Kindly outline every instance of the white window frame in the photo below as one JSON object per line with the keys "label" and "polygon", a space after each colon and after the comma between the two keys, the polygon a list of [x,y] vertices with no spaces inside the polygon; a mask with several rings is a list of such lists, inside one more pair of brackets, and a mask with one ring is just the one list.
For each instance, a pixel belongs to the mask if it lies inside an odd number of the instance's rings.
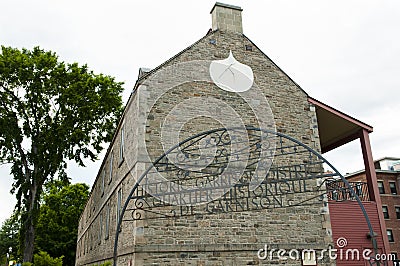
{"label": "white window frame", "polygon": [[[399,194],[398,193],[397,189],[397,185],[395,181],[389,181],[389,186],[390,194],[395,195]],[[391,186],[393,183],[394,187],[395,193],[392,192],[392,188]]]}
{"label": "white window frame", "polygon": [[[387,229],[387,234],[389,243],[391,243],[395,242],[394,235],[393,234],[393,230],[391,229]],[[391,236],[392,240],[392,242],[389,238],[389,234]]]}
{"label": "white window frame", "polygon": [[385,216],[384,208],[385,210],[386,208],[386,212],[388,217],[386,217],[388,218],[384,217],[384,219],[390,219],[389,209],[387,205],[382,205],[382,211],[384,215]]}
{"label": "white window frame", "polygon": [[[386,194],[385,188],[383,180],[379,180],[377,181],[378,185],[378,189],[379,193],[380,194]],[[382,193],[379,191],[380,187],[379,184],[382,184],[382,187],[383,193]]]}
{"label": "white window frame", "polygon": [[[398,213],[400,213],[400,206],[395,206],[396,219],[400,219],[400,215],[398,218]],[[397,212],[397,209],[399,209],[399,212]]]}

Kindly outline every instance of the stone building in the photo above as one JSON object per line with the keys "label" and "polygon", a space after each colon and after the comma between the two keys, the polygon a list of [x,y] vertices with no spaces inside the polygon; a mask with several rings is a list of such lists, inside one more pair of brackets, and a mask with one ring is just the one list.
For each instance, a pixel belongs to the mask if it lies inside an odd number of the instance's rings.
{"label": "stone building", "polygon": [[[275,156],[274,162],[268,159],[269,176],[277,185],[282,176],[287,177],[284,190],[281,186],[269,198],[256,194],[272,190],[271,184],[251,191],[248,187],[238,190],[244,197],[221,195],[222,201],[206,193],[211,202],[186,206],[180,198],[180,206],[164,204],[166,198],[157,199],[161,192],[147,191],[140,185],[130,194],[139,178],[144,174],[149,175],[146,169],[156,172],[171,173],[159,158],[179,141],[195,139],[196,135],[229,125],[242,125],[246,127],[263,128],[289,136],[318,152],[325,152],[360,137],[357,133],[362,132],[362,143],[369,148],[368,133],[372,132],[372,128],[312,98],[251,41],[243,33],[241,7],[216,3],[211,12],[212,28],[204,37],[154,69],[141,69],[135,86],[92,188],[90,198],[79,222],[76,265],[96,265],[113,260],[115,238],[119,221],[120,226],[117,254],[117,265],[257,265],[261,264],[316,265],[316,257],[304,258],[260,258],[259,251],[267,245],[271,248],[301,251],[306,249],[323,250],[333,243],[327,200],[318,194],[325,189],[322,162],[313,163],[315,155],[302,146],[280,136],[269,143]],[[318,261],[318,265],[332,265],[328,257]],[[363,158],[368,163],[371,158],[367,156]],[[242,167],[239,162],[234,167]],[[311,204],[299,204],[306,201]]]}

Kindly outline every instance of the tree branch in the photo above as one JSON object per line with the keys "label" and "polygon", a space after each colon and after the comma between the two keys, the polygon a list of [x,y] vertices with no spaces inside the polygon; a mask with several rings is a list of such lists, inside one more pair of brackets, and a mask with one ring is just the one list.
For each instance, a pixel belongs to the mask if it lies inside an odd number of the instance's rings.
{"label": "tree branch", "polygon": [[26,157],[26,156],[22,148],[22,147],[18,141],[15,141],[16,147],[18,151],[20,156],[21,156],[21,160],[25,170],[25,176],[26,182],[30,183],[30,171]]}
{"label": "tree branch", "polygon": [[[30,132],[31,130],[31,126],[29,122],[29,117],[25,111],[25,109],[19,98],[14,94],[12,90],[8,89],[4,84],[2,84],[5,91],[7,95],[11,96],[17,103],[19,108],[19,110],[18,111],[23,114],[24,117],[27,122]],[[5,108],[7,107],[5,106],[4,106]]]}

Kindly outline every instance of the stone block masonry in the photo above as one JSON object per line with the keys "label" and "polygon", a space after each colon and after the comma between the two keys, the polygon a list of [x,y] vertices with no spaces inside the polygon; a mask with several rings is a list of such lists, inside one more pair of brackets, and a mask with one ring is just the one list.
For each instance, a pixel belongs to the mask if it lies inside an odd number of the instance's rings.
{"label": "stone block masonry", "polygon": [[212,29],[215,30],[227,31],[239,33],[243,33],[242,20],[241,14],[242,10],[240,7],[219,3],[217,2],[211,11],[212,19]]}
{"label": "stone block masonry", "polygon": [[[254,73],[255,81],[268,101],[273,114],[276,130],[301,141],[315,150],[320,151],[318,132],[315,109],[307,100],[307,94],[284,73],[242,33],[241,8],[218,4],[212,9],[213,31],[184,51],[151,72],[138,82],[125,110],[122,122],[117,129],[92,190],[90,199],[80,219],[76,265],[93,265],[112,260],[112,255],[118,214],[135,182],[154,159],[163,154],[164,150],[161,139],[161,126],[165,118],[175,106],[186,99],[195,97],[204,98],[210,97],[224,101],[240,115],[246,125],[254,125],[257,121],[251,108],[233,92],[222,91],[215,84],[195,81],[182,84],[171,89],[160,100],[155,101],[156,89],[145,85],[146,81],[163,69],[175,64],[197,60],[218,60],[227,58],[231,50],[238,61],[251,67]],[[268,209],[244,212],[198,215],[167,219],[146,219],[122,223],[118,253],[118,265],[302,265],[300,260],[277,261],[276,257],[272,260],[259,260],[256,252],[267,244],[276,248],[295,249],[301,250],[309,248],[320,250],[327,248],[332,242],[329,232],[329,215],[321,211],[324,206],[322,201],[314,205],[275,209]],[[207,117],[197,117],[185,125],[180,133],[182,139],[203,131],[222,126],[219,122]],[[307,160],[307,156],[292,156],[288,155],[275,162],[276,165],[300,164]],[[123,131],[124,137],[124,151],[121,159],[121,135]],[[150,102],[157,102],[147,114],[146,111]],[[333,265],[331,261],[322,261],[317,265]],[[150,154],[150,162],[146,157]]]}

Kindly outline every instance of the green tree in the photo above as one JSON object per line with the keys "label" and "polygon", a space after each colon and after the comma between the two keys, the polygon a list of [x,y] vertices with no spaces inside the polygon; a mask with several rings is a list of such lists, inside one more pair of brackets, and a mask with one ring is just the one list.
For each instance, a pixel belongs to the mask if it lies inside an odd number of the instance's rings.
{"label": "green tree", "polygon": [[17,201],[17,209],[21,211],[23,227],[24,248],[23,257],[23,262],[31,262],[34,249],[35,229],[43,186],[57,175],[62,180],[68,179],[65,172],[68,160],[75,160],[79,165],[84,166],[83,159],[88,158],[94,161],[102,148],[101,144],[111,140],[114,129],[122,110],[122,83],[115,82],[114,78],[100,74],[94,74],[86,65],[80,66],[76,63],[68,64],[60,61],[55,53],[43,50],[37,47],[31,50],[10,48],[2,46],[0,58],[0,163],[11,163],[11,173],[14,178],[12,193],[16,193]]}
{"label": "green tree", "polygon": [[46,192],[43,196],[43,202],[40,208],[40,213],[37,226],[36,237],[36,248],[40,250],[45,251],[53,257],[59,257],[64,256],[63,265],[75,265],[75,257],[79,218],[84,208],[89,196],[89,187],[85,184],[78,184],[62,186],[55,184],[51,184]]}
{"label": "green tree", "polygon": [[15,260],[19,260],[19,237],[20,225],[17,213],[14,213],[11,217],[4,221],[0,230],[0,252],[1,260],[4,261],[6,260],[6,254],[9,253],[10,257]]}
{"label": "green tree", "polygon": [[34,266],[62,266],[63,264],[63,256],[56,258],[51,257],[47,252],[41,251],[39,253],[34,255]]}

